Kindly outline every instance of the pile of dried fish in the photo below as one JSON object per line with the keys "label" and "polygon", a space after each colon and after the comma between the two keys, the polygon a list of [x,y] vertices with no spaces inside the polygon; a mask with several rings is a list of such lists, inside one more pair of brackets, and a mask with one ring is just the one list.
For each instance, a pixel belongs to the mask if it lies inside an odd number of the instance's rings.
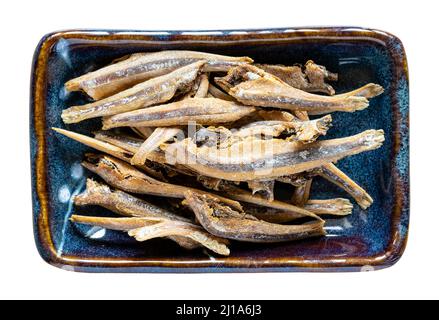
{"label": "pile of dried fish", "polygon": [[[83,166],[101,178],[106,184],[88,178],[85,191],[73,198],[76,206],[93,205],[104,207],[123,217],[71,216],[72,222],[127,232],[139,242],[155,238],[167,238],[187,249],[204,247],[220,255],[229,255],[230,240],[269,243],[295,240],[325,235],[323,216],[344,216],[351,213],[353,206],[349,200],[341,198],[321,200],[309,199],[313,177],[320,176],[343,189],[365,210],[374,202],[367,192],[334,165],[339,159],[381,147],[385,133],[381,130],[367,130],[353,136],[327,140],[317,140],[331,128],[331,112],[353,112],[368,107],[368,100],[382,93],[382,86],[369,84],[350,92],[339,94],[325,81],[336,81],[338,76],[310,60],[303,66],[254,64],[250,57],[232,57],[192,51],[163,51],[152,53],[136,53],[118,60],[109,66],[68,81],[65,86],[68,91],[83,91],[96,101],[80,106],[73,106],[63,111],[61,116],[66,125],[97,117],[103,117],[102,130],[93,133],[92,137],[57,128],[57,132],[97,150],[103,154],[86,154]],[[274,185],[285,182],[295,188],[290,201],[280,201],[274,193]],[[161,206],[145,201],[144,195],[153,196]],[[312,120],[309,115],[318,115]]]}

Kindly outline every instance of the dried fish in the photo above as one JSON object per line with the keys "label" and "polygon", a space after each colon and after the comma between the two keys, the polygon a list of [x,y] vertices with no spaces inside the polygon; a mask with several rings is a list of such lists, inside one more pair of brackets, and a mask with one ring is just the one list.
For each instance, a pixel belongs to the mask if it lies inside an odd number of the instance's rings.
{"label": "dried fish", "polygon": [[290,241],[295,240],[324,235],[325,233],[323,227],[324,223],[320,221],[301,225],[283,225],[266,222],[258,219],[251,215],[235,211],[229,207],[219,202],[218,199],[204,194],[198,194],[187,190],[185,196],[188,204],[194,212],[201,225],[211,234],[221,237],[240,241],[264,243]]}
{"label": "dried fish", "polygon": [[[127,163],[118,160],[109,156],[103,155],[96,155],[88,154],[86,156],[88,160],[81,162],[84,167],[100,176],[105,181],[110,185],[128,192],[140,194],[145,194],[176,198],[184,198],[184,192],[188,190],[193,190],[194,192],[205,193],[207,192],[199,190],[193,188],[161,182],[146,175]],[[220,196],[214,195],[229,205],[238,210],[242,210],[241,206],[238,202]]]}
{"label": "dried fish", "polygon": [[[335,198],[337,199],[317,200],[309,200],[309,202],[304,205],[304,209],[305,209],[319,215],[324,215],[343,216],[351,214],[353,207],[349,200],[341,198]],[[243,210],[261,220],[273,223],[285,223],[293,221],[304,217],[294,212],[271,208],[245,205]]]}
{"label": "dried fish", "polygon": [[143,165],[147,160],[147,155],[151,152],[158,148],[161,144],[169,140],[177,135],[182,131],[178,128],[162,128],[160,127],[155,129],[153,133],[145,140],[137,151],[134,155],[131,160],[131,164],[136,165]]}
{"label": "dried fish", "polygon": [[78,215],[73,215],[69,218],[71,222],[76,223],[95,226],[107,229],[121,231],[127,231],[138,228],[153,224],[162,220],[160,218],[146,217],[137,217],[121,218],[88,216]]}
{"label": "dried fish", "polygon": [[162,219],[160,222],[150,225],[128,231],[128,234],[133,237],[138,241],[145,241],[159,237],[184,237],[205,247],[218,254],[227,256],[231,253],[225,242],[225,240],[212,235],[205,231],[200,227],[192,224],[176,221],[166,219]]}
{"label": "dried fish", "polygon": [[73,106],[63,111],[61,117],[65,123],[76,123],[88,119],[104,116],[108,116],[147,107],[156,104],[165,102],[169,100],[179,91],[184,93],[190,89],[205,62],[200,61],[178,69],[168,74],[140,83],[133,87],[102,100],[80,106]]}
{"label": "dried fish", "polygon": [[319,200],[310,200],[305,204],[304,208],[314,213],[321,215],[326,215],[343,216],[348,215],[352,213],[353,206],[348,199],[338,198],[333,199]]}
{"label": "dried fish", "polygon": [[79,206],[92,205],[96,205],[104,207],[116,213],[130,217],[154,217],[165,218],[180,221],[190,222],[190,220],[170,212],[129,194],[119,190],[112,190],[106,185],[97,182],[91,179],[87,179],[86,190],[82,193],[74,197],[74,203]]}
{"label": "dried fish", "polygon": [[141,126],[171,126],[184,125],[191,121],[200,124],[209,125],[234,121],[254,112],[256,108],[241,105],[236,103],[214,98],[190,98],[171,103],[139,110],[118,114],[104,119],[103,126],[104,130],[117,127],[128,126],[134,127]]}
{"label": "dried fish", "polygon": [[335,93],[334,89],[329,84],[325,83],[325,80],[334,81],[338,81],[338,75],[330,72],[323,66],[315,64],[311,59],[305,65],[305,72],[302,71],[302,67],[297,65],[293,66],[258,64],[254,65],[279,78],[290,86],[304,91],[311,92],[324,93],[330,95],[334,95]]}
{"label": "dried fish", "polygon": [[80,90],[85,91],[88,95],[97,100],[107,97],[146,80],[167,74],[177,69],[201,60],[206,61],[206,65],[203,70],[206,72],[221,71],[227,71],[230,67],[253,62],[251,58],[247,57],[232,57],[200,52],[171,50],[151,53],[136,53],[121,61],[71,80],[64,85],[68,91],[76,91]]}
{"label": "dried fish", "polygon": [[[80,134],[66,130],[58,128],[51,128],[55,131],[85,145],[93,148],[97,150],[111,155],[126,162],[130,162],[134,152],[128,150],[103,141]],[[143,165],[138,167],[150,175],[156,178],[160,179],[164,179],[164,178],[161,172],[154,167],[156,167],[153,163],[148,163],[148,166]],[[119,140],[123,140],[124,138],[120,136]]]}
{"label": "dried fish", "polygon": [[375,149],[380,147],[384,140],[384,132],[380,130],[368,130],[350,137],[315,142],[305,145],[298,142],[289,142],[278,139],[267,140],[249,139],[234,144],[228,148],[220,149],[205,147],[198,148],[189,138],[170,145],[166,149],[167,159],[175,161],[202,175],[233,181],[244,181],[274,178],[297,173],[319,167],[327,163],[336,161],[348,156]]}
{"label": "dried fish", "polygon": [[129,235],[133,237],[138,241],[144,241],[155,238],[168,238],[176,242],[186,249],[194,249],[203,246],[219,254],[225,255],[229,255],[230,251],[227,246],[227,241],[211,235],[206,232],[200,227],[190,223],[161,218],[150,217],[136,218],[115,218],[72,215],[70,220],[75,223],[97,226],[108,229],[128,232]]}
{"label": "dried fish", "polygon": [[322,167],[321,176],[331,182],[343,189],[353,197],[362,209],[367,209],[373,202],[372,197],[362,188],[355,182],[333,164],[329,164]]}
{"label": "dried fish", "polygon": [[303,208],[287,203],[281,201],[275,200],[270,201],[264,198],[257,194],[254,195],[251,193],[234,186],[229,185],[225,191],[226,196],[237,201],[242,202],[260,207],[276,209],[277,210],[287,212],[292,215],[303,218],[306,217],[312,218],[318,220],[323,220],[314,213]]}
{"label": "dried fish", "polygon": [[369,105],[368,99],[363,96],[358,96],[358,94],[372,96],[371,92],[376,93],[382,93],[381,85],[369,84],[369,90],[363,91],[355,91],[355,94],[347,93],[341,95],[327,96],[315,95],[292,87],[287,84],[276,77],[254,66],[249,65],[245,66],[232,68],[229,72],[227,76],[220,78],[215,78],[216,83],[220,86],[236,99],[242,103],[249,105],[264,107],[272,107],[296,111],[306,111],[310,114],[322,114],[337,111],[352,112],[364,109]]}

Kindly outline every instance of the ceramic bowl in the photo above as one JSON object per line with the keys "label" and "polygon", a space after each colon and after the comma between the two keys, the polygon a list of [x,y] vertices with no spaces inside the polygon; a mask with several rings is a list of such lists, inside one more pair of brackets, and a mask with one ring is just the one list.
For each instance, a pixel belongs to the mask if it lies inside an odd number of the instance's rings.
{"label": "ceramic bowl", "polygon": [[[213,31],[120,31],[100,30],[86,31],[74,30],[51,33],[43,37],[36,50],[32,70],[30,112],[30,132],[32,175],[33,218],[36,243],[41,256],[49,263],[67,270],[95,272],[239,272],[274,271],[367,271],[391,266],[401,257],[406,243],[409,223],[409,114],[407,61],[401,41],[393,35],[380,31],[367,29],[337,27],[326,28]],[[93,176],[79,165],[83,155],[90,149],[52,131],[50,127],[60,127],[86,134],[100,127],[100,120],[90,120],[74,125],[64,125],[60,117],[62,109],[90,101],[83,93],[67,93],[63,86],[66,81],[107,64],[116,58],[132,53],[168,49],[187,49],[237,56],[248,55],[259,63],[286,64],[303,63],[310,59],[339,74],[339,81],[333,84],[337,92],[344,92],[371,82],[383,85],[385,93],[371,100],[369,108],[353,113],[333,113],[333,127],[325,138],[341,137],[355,134],[367,129],[384,129],[386,141],[380,149],[350,157],[338,162],[339,167],[368,191],[374,199],[373,205],[366,211],[355,205],[352,215],[339,219],[328,219],[325,237],[290,243],[264,244],[233,243],[230,257],[211,256],[203,250],[184,251],[170,241],[158,239],[138,244],[123,233],[93,227],[75,226],[68,219],[72,212],[87,214],[107,214],[99,207],[75,208],[70,198],[84,189],[86,177]],[[312,197],[320,199],[349,196],[335,186],[317,178],[313,184]]]}

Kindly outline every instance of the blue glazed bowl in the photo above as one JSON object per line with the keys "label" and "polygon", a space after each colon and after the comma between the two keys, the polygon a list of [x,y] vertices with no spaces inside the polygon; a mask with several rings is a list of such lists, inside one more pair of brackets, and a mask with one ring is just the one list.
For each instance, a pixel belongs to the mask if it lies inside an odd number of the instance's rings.
{"label": "blue glazed bowl", "polygon": [[[409,219],[409,115],[407,62],[402,44],[395,36],[376,30],[337,27],[325,28],[179,32],[113,31],[64,31],[45,35],[36,49],[32,71],[30,113],[30,132],[32,175],[33,218],[36,243],[42,258],[53,265],[69,270],[95,272],[238,272],[283,271],[354,271],[379,269],[393,265],[402,255],[407,239]],[[333,127],[326,138],[342,137],[355,134],[367,129],[384,129],[386,141],[380,149],[350,157],[341,161],[337,165],[367,190],[374,200],[373,205],[366,211],[355,205],[352,215],[341,219],[329,219],[326,228],[328,237],[289,243],[263,245],[259,244],[233,243],[230,257],[209,256],[203,251],[185,251],[169,241],[159,239],[138,244],[124,234],[94,227],[74,226],[68,219],[72,212],[97,215],[109,213],[99,207],[73,208],[71,197],[84,189],[86,177],[92,175],[81,168],[80,162],[84,153],[91,150],[78,143],[55,133],[49,128],[60,127],[86,134],[101,127],[99,121],[90,120],[74,125],[64,125],[60,117],[61,111],[69,106],[86,103],[88,99],[81,93],[66,93],[63,85],[66,81],[107,64],[116,58],[139,51],[157,51],[166,49],[185,49],[240,56],[247,55],[259,63],[286,64],[303,63],[310,59],[339,74],[339,81],[333,84],[337,92],[344,92],[371,82],[381,84],[385,89],[385,93],[371,101],[368,109],[350,114],[333,113]],[[312,192],[313,198],[349,197],[342,190],[316,177]]]}

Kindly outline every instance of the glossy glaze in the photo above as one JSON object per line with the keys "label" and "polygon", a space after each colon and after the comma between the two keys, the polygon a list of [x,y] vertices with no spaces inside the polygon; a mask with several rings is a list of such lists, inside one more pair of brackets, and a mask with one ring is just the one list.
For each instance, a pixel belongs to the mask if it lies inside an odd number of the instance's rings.
{"label": "glossy glaze", "polygon": [[[316,28],[298,29],[246,30],[207,32],[65,31],[46,35],[36,49],[32,73],[30,120],[30,130],[35,238],[39,252],[47,262],[67,270],[98,272],[211,272],[300,271],[366,271],[391,266],[401,257],[407,238],[409,217],[408,126],[408,78],[406,58],[402,44],[396,37],[381,31],[352,28]],[[68,80],[107,64],[114,59],[133,52],[165,49],[186,49],[238,56],[247,55],[259,63],[279,63],[288,65],[305,62],[310,59],[339,74],[339,81],[333,84],[336,92],[345,92],[370,82],[378,83],[385,88],[384,94],[372,100],[368,109],[351,114],[333,113],[333,127],[328,133],[327,138],[347,136],[372,128],[386,130],[386,141],[381,149],[342,160],[337,165],[371,194],[375,201],[367,212],[355,205],[351,216],[340,219],[329,219],[327,226],[328,237],[290,243],[266,245],[235,243],[231,246],[231,257],[206,256],[202,251],[183,251],[168,240],[154,240],[144,243],[137,243],[122,233],[84,226],[75,226],[67,220],[72,212],[80,214],[108,215],[107,211],[92,207],[85,209],[72,207],[71,197],[85,188],[85,178],[91,175],[79,166],[83,154],[89,149],[50,130],[51,126],[68,128],[85,134],[100,127],[100,120],[89,120],[79,124],[63,126],[60,116],[61,111],[69,106],[90,102],[84,94],[66,92],[62,85]],[[313,198],[319,199],[349,196],[331,184],[316,177],[312,192]],[[277,191],[287,194],[286,187]]]}

